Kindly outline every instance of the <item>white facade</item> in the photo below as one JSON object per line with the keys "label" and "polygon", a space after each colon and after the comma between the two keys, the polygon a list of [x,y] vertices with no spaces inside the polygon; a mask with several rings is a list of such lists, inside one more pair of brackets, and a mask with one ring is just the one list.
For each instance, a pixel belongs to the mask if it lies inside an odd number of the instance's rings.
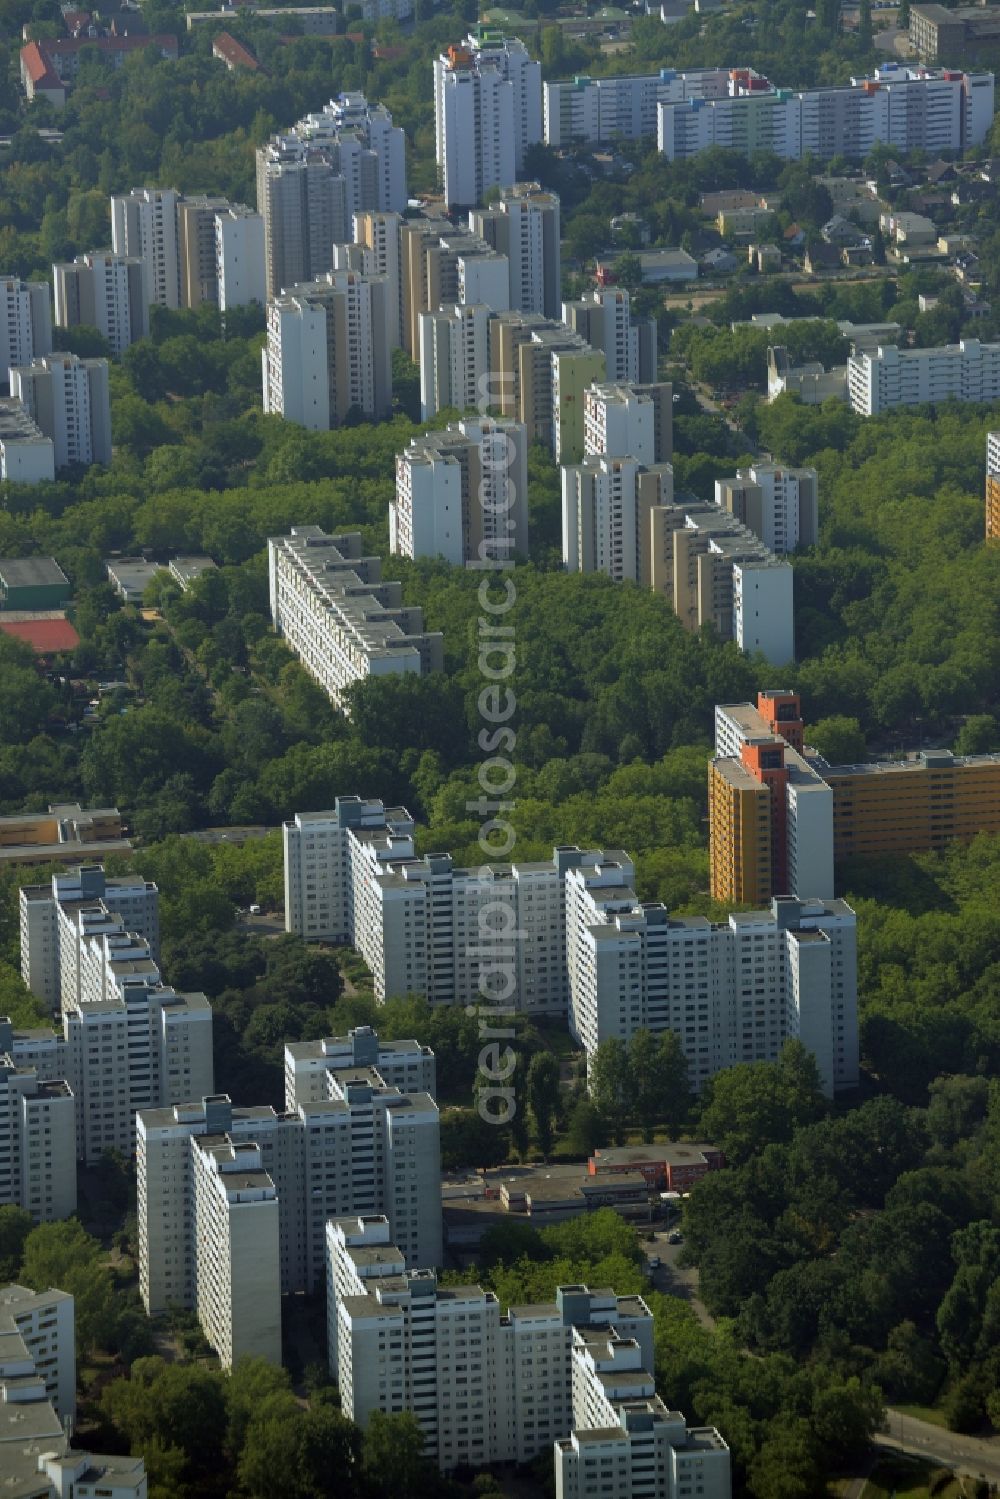
{"label": "white facade", "polygon": [[453,407],[460,412],[478,407],[488,369],[490,307],[483,305],[457,305],[434,312],[422,313],[419,318],[419,353],[421,401],[421,420],[430,420],[443,408]]}
{"label": "white facade", "polygon": [[0,398],[0,480],[16,483],[35,483],[53,481],[55,477],[55,449],[51,438],[45,435],[20,401],[7,398]]}
{"label": "white facade", "polygon": [[235,205],[215,214],[217,286],[220,311],[256,302],[264,305],[266,294],[264,225],[262,215],[242,205]]}
{"label": "white facade", "polygon": [[685,159],[715,145],[751,154],[765,148],[790,161],[809,154],[827,159],[837,155],[863,159],[878,143],[893,146],[903,152],[919,149],[934,153],[963,151],[984,142],[993,118],[994,75],[885,62],[871,79],[857,78],[849,85],[799,92],[778,90],[750,69],[731,69],[728,97],[657,104],[658,148],[670,159]]}
{"label": "white facade", "polygon": [[773,464],[755,463],[732,478],[715,480],[715,502],[749,528],[775,554],[793,553],[798,547],[815,545],[818,540],[818,491],[816,469],[794,469]]}
{"label": "white facade", "polygon": [[592,455],[576,465],[564,465],[561,470],[563,563],[569,572],[601,572],[618,581],[632,581],[649,586],[651,580],[650,557],[650,510],[654,506],[673,502],[673,470],[669,463],[647,468],[630,457],[620,458]]}
{"label": "white facade", "polygon": [[49,1081],[43,1068],[37,1068],[14,1056],[14,1033],[9,1021],[0,1016],[0,1206],[14,1205],[30,1213],[35,1222],[55,1221],[75,1214],[77,1203],[76,1162],[76,1103],[66,1078]]}
{"label": "white facade", "polygon": [[113,250],[117,255],[138,258],[143,262],[145,299],[148,304],[177,310],[181,305],[181,274],[177,226],[178,193],[171,189],[133,189],[128,195],[113,195],[111,199],[112,234]]}
{"label": "white facade", "polygon": [[206,1338],[218,1354],[223,1368],[231,1369],[240,1357],[258,1357],[281,1365],[279,1209],[276,1187],[262,1164],[260,1148],[253,1142],[211,1137],[191,1140],[191,1210],[196,1227],[193,1236],[195,1297],[194,1306]]}
{"label": "white facade", "polygon": [[0,388],[8,388],[8,371],[12,366],[28,364],[36,356],[48,354],[52,348],[52,326],[48,284],[44,282],[28,282],[16,277],[2,277],[0,281]]}
{"label": "white facade", "polygon": [[398,214],[406,209],[407,196],[404,135],[383,105],[370,105],[360,93],[345,93],[330,101],[321,111],[302,117],[290,131],[273,138],[257,152],[257,207],[264,220],[266,294],[272,298],[291,286],[314,278],[333,268],[332,245],[349,241],[355,216],[367,210]]}
{"label": "white facade", "polygon": [[651,75],[599,77],[580,76],[568,81],[546,81],[543,86],[545,142],[556,148],[581,143],[594,145],[622,139],[635,140],[655,136],[657,128],[657,106],[662,103],[679,103],[693,99],[715,99],[727,97],[730,78],[729,67],[682,72],[666,69]]}
{"label": "white facade", "polygon": [[380,559],[362,556],[359,532],[331,538],[317,526],[294,527],[289,537],[268,538],[270,611],[274,627],[337,706],[346,707],[345,688],[367,677],[411,673],[422,674],[443,666],[442,636],[424,631],[421,609],[403,607],[400,584],[381,581]]}
{"label": "white facade", "polygon": [[484,40],[473,37],[434,60],[436,149],[446,207],[476,207],[491,187],[512,187],[522,169],[526,147],[541,140],[541,69],[519,40],[486,35]]}
{"label": "white facade", "polygon": [[633,324],[631,313],[631,300],[627,290],[615,287],[596,289],[576,301],[562,303],[562,320],[585,338],[592,347],[601,349],[605,353],[607,382],[653,381],[656,376],[656,319],[649,319]]}
{"label": "white facade", "polygon": [[561,271],[560,264],[561,224],[560,201],[556,194],[543,190],[538,183],[519,183],[501,190],[498,200],[486,208],[469,212],[469,228],[507,258],[509,269],[509,294],[507,306],[511,309],[559,318],[561,302]]}
{"label": "white facade", "polygon": [[750,654],[760,652],[771,664],[786,664],[794,660],[793,569],[772,559],[743,558],[734,562],[732,570],[734,638],[740,649]]}
{"label": "white facade", "polygon": [[574,1325],[602,1327],[605,1335],[632,1337],[650,1369],[652,1364],[652,1318],[643,1300],[577,1286],[558,1288],[555,1303],[512,1307],[503,1315],[494,1294],[475,1285],[441,1288],[433,1271],[404,1271],[384,1219],[332,1220],[327,1228],[328,1353],[345,1413],[365,1428],[373,1411],[412,1412],[424,1432],[426,1456],[446,1473],[462,1464],[480,1467],[496,1462],[529,1462],[548,1450],[572,1425],[570,1348]]}
{"label": "white facade", "polygon": [[[269,1107],[234,1108],[224,1095],[140,1114],[137,1133],[138,1213],[141,1294],[150,1316],[176,1305],[194,1307],[221,1354],[251,1290],[266,1307],[267,1338],[271,1338],[281,1294],[316,1291],[325,1281],[326,1221],[343,1215],[385,1216],[408,1265],[416,1268],[440,1263],[442,1252],[438,1108],[427,1094],[405,1094],[387,1084],[373,1067],[353,1067],[329,1074],[328,1096],[281,1115]],[[262,1263],[254,1260],[255,1236],[251,1227],[239,1237],[241,1264],[221,1277],[214,1253],[202,1253],[203,1236],[225,1231],[226,1210],[219,1207],[225,1185],[212,1179],[239,1168],[245,1162],[253,1178],[244,1218],[262,1222]],[[277,1258],[274,1254],[271,1225],[276,1216]]]}
{"label": "white facade", "polygon": [[555,1444],[556,1499],[675,1499],[694,1494],[701,1499],[731,1499],[730,1451],[716,1428],[688,1428],[683,1413],[668,1409],[655,1392],[654,1380],[639,1343],[610,1326],[602,1329],[573,1328],[571,1356],[572,1434]]}
{"label": "white facade", "polygon": [[390,551],[411,557],[438,556],[458,566],[477,559],[527,553],[527,433],[522,423],[503,418],[465,419],[442,430],[412,439],[409,447],[396,457],[396,497],[390,508]]}
{"label": "white facade", "polygon": [[670,460],[672,452],[672,386],[667,382],[646,384],[601,382],[591,385],[584,397],[584,452],[586,456],[605,454],[613,458],[631,457],[647,467]]}
{"label": "white facade", "polygon": [[[81,939],[89,913],[98,908],[102,915],[120,917],[127,930],[147,939],[154,962],[159,958],[158,886],[135,875],[107,877],[101,865],[82,866],[53,876],[49,884],[21,887],[19,894],[19,925],[22,978],[35,995],[52,1009],[64,1009],[79,996],[79,958]],[[69,975],[65,997],[63,993],[63,971]]]}
{"label": "white facade", "polygon": [[986,469],[988,477],[1000,475],[1000,431],[992,431],[987,434],[987,458]]}
{"label": "white facade", "polygon": [[73,1296],[59,1290],[34,1291],[16,1284],[0,1287],[0,1380],[36,1372],[44,1382],[45,1392],[60,1418],[73,1422],[76,1409],[75,1321]]}
{"label": "white facade", "polygon": [[433,1051],[413,1040],[383,1041],[371,1027],[356,1027],[344,1037],[330,1037],[315,1041],[285,1042],[285,1112],[294,1113],[299,1105],[322,1101],[332,1096],[336,1081],[332,1075],[352,1068],[373,1067],[387,1084],[403,1093],[426,1093],[433,1098],[436,1091],[436,1063]]}
{"label": "white facade", "polygon": [[120,357],[133,342],[148,333],[148,306],[143,287],[143,262],[139,258],[102,251],[95,251],[77,257],[73,262],[53,265],[55,324],[66,329],[81,325],[94,326],[107,341],[113,353]]}
{"label": "white facade", "polygon": [[312,430],[329,430],[342,424],[356,410],[368,421],[384,420],[390,413],[392,396],[389,286],[386,277],[366,275],[354,270],[332,270],[318,280],[296,286],[267,305],[267,343],[262,352],[263,409]]}
{"label": "white facade", "polygon": [[849,397],[853,410],[861,416],[873,416],[896,407],[952,400],[989,403],[1000,399],[1000,343],[982,343],[976,339],[963,339],[960,343],[933,348],[901,349],[891,346],[857,352],[847,361]]}
{"label": "white facade", "polygon": [[567,952],[569,971],[571,1032],[587,1051],[588,1066],[601,1043],[613,1036],[627,1042],[638,1030],[673,1031],[683,1044],[693,1086],[700,1088],[716,1071],[744,1062],[776,1060],[784,1041],[795,1036],[814,1053],[826,1092],[856,1084],[858,1068],[856,918],[844,901],[800,900],[793,896],[775,898],[769,911],[731,914],[727,923],[714,925],[703,918],[673,918],[662,905],[640,905],[634,893],[631,863],[607,860],[569,873],[567,884]]}
{"label": "white facade", "polygon": [[14,367],[10,370],[11,394],[22,402],[30,416],[53,444],[54,460],[57,468],[73,465],[109,464],[111,460],[111,429],[108,361],[104,359],[82,359],[71,353],[57,353],[35,358],[30,365]]}

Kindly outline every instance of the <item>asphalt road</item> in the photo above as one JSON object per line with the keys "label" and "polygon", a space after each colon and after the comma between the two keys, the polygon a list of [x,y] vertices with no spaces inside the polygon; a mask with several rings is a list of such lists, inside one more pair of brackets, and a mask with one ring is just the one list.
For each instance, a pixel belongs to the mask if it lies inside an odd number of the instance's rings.
{"label": "asphalt road", "polygon": [[889,1408],[887,1430],[875,1436],[874,1441],[879,1448],[904,1452],[994,1482],[1000,1481],[1000,1441],[981,1439],[952,1432]]}
{"label": "asphalt road", "polygon": [[684,1245],[670,1245],[667,1232],[657,1231],[653,1242],[644,1241],[642,1246],[647,1258],[651,1255],[658,1256],[661,1262],[660,1267],[650,1272],[654,1288],[664,1294],[688,1301],[704,1326],[712,1327],[714,1322],[698,1295],[698,1273],[696,1269],[681,1266],[678,1262]]}

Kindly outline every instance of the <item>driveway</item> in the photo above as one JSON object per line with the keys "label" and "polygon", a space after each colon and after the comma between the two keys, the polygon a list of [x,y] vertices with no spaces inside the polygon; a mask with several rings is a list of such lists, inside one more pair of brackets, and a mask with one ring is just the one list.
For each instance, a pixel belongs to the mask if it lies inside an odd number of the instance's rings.
{"label": "driveway", "polygon": [[952,1432],[890,1408],[887,1414],[887,1429],[874,1437],[875,1445],[882,1449],[900,1451],[985,1479],[993,1483],[1000,1481],[1000,1440],[979,1438]]}
{"label": "driveway", "polygon": [[657,1230],[654,1241],[649,1242],[643,1241],[644,1254],[658,1256],[661,1262],[660,1267],[650,1272],[654,1288],[661,1293],[688,1301],[700,1321],[707,1328],[715,1327],[714,1320],[699,1297],[699,1281],[697,1269],[690,1267],[683,1267],[678,1263],[684,1246],[669,1244],[667,1232]]}

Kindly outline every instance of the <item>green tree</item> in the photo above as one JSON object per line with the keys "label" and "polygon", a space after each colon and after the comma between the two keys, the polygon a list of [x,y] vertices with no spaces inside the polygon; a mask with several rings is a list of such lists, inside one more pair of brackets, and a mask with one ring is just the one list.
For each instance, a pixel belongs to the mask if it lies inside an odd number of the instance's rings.
{"label": "green tree", "polygon": [[58,1222],[44,1223],[33,1229],[24,1242],[21,1275],[26,1284],[37,1290],[61,1289],[74,1297],[76,1340],[79,1351],[87,1353],[98,1347],[112,1347],[117,1307],[112,1277],[102,1258],[100,1245],[75,1218]]}
{"label": "green tree", "polygon": [[857,719],[841,715],[833,715],[817,721],[808,728],[807,735],[808,742],[832,765],[854,764],[863,762],[867,757],[865,738]]}
{"label": "green tree", "polygon": [[17,1206],[7,1205],[0,1207],[0,1283],[15,1282],[20,1274],[25,1244],[33,1226],[33,1221],[29,1213]]}
{"label": "green tree", "polygon": [[418,1497],[437,1486],[437,1475],[424,1455],[425,1439],[423,1431],[415,1416],[408,1411],[392,1415],[375,1409],[371,1414],[364,1433],[362,1451],[362,1469],[371,1493],[383,1499],[397,1499],[404,1495]]}
{"label": "green tree", "polygon": [[617,1038],[610,1038],[598,1046],[591,1064],[589,1086],[591,1100],[616,1143],[621,1144],[625,1140],[627,1123],[632,1107],[632,1080],[628,1052],[625,1043]]}
{"label": "green tree", "polygon": [[560,1108],[560,1070],[557,1058],[548,1052],[538,1052],[533,1056],[529,1065],[527,1079],[527,1092],[535,1127],[535,1136],[544,1158],[548,1159],[555,1137],[555,1127]]}

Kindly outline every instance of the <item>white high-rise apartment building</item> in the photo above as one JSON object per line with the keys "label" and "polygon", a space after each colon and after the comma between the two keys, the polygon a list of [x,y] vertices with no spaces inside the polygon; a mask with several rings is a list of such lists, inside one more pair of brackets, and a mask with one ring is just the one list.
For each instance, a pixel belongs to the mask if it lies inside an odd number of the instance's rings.
{"label": "white high-rise apartment building", "polygon": [[902,152],[919,149],[934,153],[963,151],[984,142],[993,118],[994,75],[884,62],[871,78],[854,78],[850,84],[799,92],[775,89],[767,79],[746,68],[730,70],[727,97],[657,103],[657,146],[670,159],[685,159],[715,145],[749,154],[765,147],[788,161],[809,155],[827,159],[838,154],[861,160],[879,143],[895,147]]}
{"label": "white high-rise apartment building", "polygon": [[418,359],[420,368],[421,420],[430,420],[443,408],[453,408],[460,412],[477,408],[483,393],[483,383],[488,371],[490,308],[484,305],[456,305],[420,314]]}
{"label": "white high-rise apartment building", "polygon": [[653,75],[598,77],[579,76],[569,81],[546,81],[543,85],[545,143],[556,148],[580,143],[595,145],[621,139],[635,140],[655,136],[657,127],[657,106],[662,103],[678,103],[692,99],[718,99],[727,97],[730,81],[730,68],[719,68],[680,72],[667,68]]}
{"label": "white high-rise apartment building", "polygon": [[264,305],[266,298],[264,223],[261,214],[243,205],[231,205],[214,215],[216,267],[219,311],[256,302]]}
{"label": "white high-rise apartment building", "polygon": [[826,1092],[856,1085],[858,1069],[856,917],[844,902],[775,897],[768,911],[732,913],[726,923],[714,924],[703,918],[673,918],[661,904],[640,904],[632,887],[632,864],[607,860],[569,872],[567,879],[567,953],[570,993],[570,1030],[587,1052],[589,1066],[600,1044],[611,1037],[627,1041],[640,1029],[675,1032],[684,1047],[693,1086],[700,1088],[716,1071],[739,1063],[776,1059],[785,1040],[795,1036],[814,1054]]}
{"label": "white high-rise apartment building", "polygon": [[[159,958],[158,890],[156,884],[133,874],[107,878],[102,865],[82,866],[53,876],[49,884],[22,886],[19,893],[19,922],[22,978],[35,995],[51,1008],[64,1008],[79,995],[79,951],[88,913],[98,909],[102,915],[120,916],[127,930],[147,939],[154,962]],[[64,1004],[62,989],[64,964],[70,977]]]}
{"label": "white high-rise apartment building", "polygon": [[673,470],[669,462],[646,467],[630,457],[618,458],[591,455],[576,465],[564,465],[561,470],[563,563],[569,572],[601,572],[618,581],[628,580],[651,586],[651,509],[673,501]]}
{"label": "white high-rise apartment building", "polygon": [[530,57],[522,42],[484,28],[434,60],[436,150],[447,207],[480,205],[488,188],[513,186],[523,168],[526,148],[542,140],[541,65]]}
{"label": "white high-rise apartment building", "polygon": [[556,1499],[674,1499],[695,1494],[701,1499],[731,1499],[730,1451],[716,1428],[689,1428],[682,1413],[668,1409],[656,1392],[653,1378],[638,1340],[621,1335],[617,1328],[573,1327],[571,1355],[572,1433],[555,1444]]}
{"label": "white high-rise apartment building", "polygon": [[559,318],[561,305],[560,230],[560,201],[556,194],[543,190],[537,182],[520,182],[501,190],[499,198],[487,208],[470,211],[469,228],[507,258],[509,266],[509,308]]}
{"label": "white high-rise apartment building", "polygon": [[333,270],[317,280],[293,287],[267,305],[267,344],[262,351],[263,409],[313,430],[326,431],[342,425],[349,413],[358,412],[369,422],[387,419],[391,409],[391,310],[387,277],[366,275],[354,270]]}
{"label": "white high-rise apartment building", "polygon": [[606,455],[613,458],[631,458],[648,467],[669,461],[672,455],[673,394],[670,383],[601,383],[591,384],[584,397],[584,455]]}
{"label": "white high-rise apartment building", "polygon": [[70,1448],[68,1434],[75,1418],[75,1310],[73,1297],[55,1288],[37,1292],[12,1284],[0,1288],[0,1476],[5,1492],[20,1499],[147,1499],[146,1477],[142,1458],[98,1455]]}
{"label": "white high-rise apartment building", "polygon": [[107,341],[113,353],[118,357],[135,341],[148,333],[148,306],[143,289],[143,265],[139,258],[106,251],[94,251],[78,257],[72,262],[53,265],[55,324],[66,329],[82,325],[95,327]]}
{"label": "white high-rise apartment building", "polygon": [[111,459],[111,427],[108,361],[104,359],[82,359],[72,353],[55,353],[35,358],[29,365],[12,367],[10,371],[11,394],[20,401],[44,434],[53,441],[56,468],[72,465],[110,464]]}
{"label": "white high-rise apartment building", "polygon": [[442,635],[424,631],[422,610],[404,606],[399,582],[382,582],[380,559],[363,556],[360,532],[330,537],[317,526],[294,527],[289,536],[268,539],[270,608],[274,627],[335,704],[346,711],[345,688],[368,677],[408,673],[423,674],[443,667]]}
{"label": "white high-rise apartment building", "polygon": [[53,482],[55,476],[54,445],[30,416],[20,401],[0,397],[0,480],[21,483]]}
{"label": "white high-rise apartment building", "polygon": [[[224,1095],[139,1114],[137,1133],[138,1209],[141,1293],[151,1316],[175,1305],[195,1308],[220,1354],[231,1347],[244,1298],[232,1295],[235,1287],[252,1286],[262,1309],[254,1352],[274,1358],[273,1328],[280,1327],[280,1296],[286,1293],[317,1290],[325,1281],[326,1221],[342,1215],[384,1215],[409,1267],[439,1265],[442,1254],[439,1123],[438,1109],[427,1093],[407,1094],[387,1085],[374,1067],[350,1067],[329,1074],[328,1096],[281,1115],[269,1107],[234,1108]],[[232,1215],[220,1202],[227,1183],[212,1185],[211,1174],[238,1175],[241,1158],[250,1166],[253,1180],[242,1217],[252,1221],[246,1232],[231,1236],[231,1260],[222,1277],[214,1254],[202,1254],[203,1236],[224,1233]],[[262,1224],[263,1255],[258,1261],[253,1221]],[[273,1202],[277,1203],[277,1259],[272,1248]]]}
{"label": "white high-rise apartment building", "polygon": [[600,859],[598,852],[558,847],[549,862],[487,865],[485,870],[456,868],[449,854],[415,857],[412,820],[406,810],[356,798],[339,798],[333,811],[299,815],[284,825],[286,929],[307,937],[349,943],[358,949],[372,970],[377,1000],[415,992],[436,1003],[469,1002],[478,992],[494,903],[501,898],[515,911],[517,928],[526,934],[516,945],[511,1003],[522,1012],[566,1015],[567,999],[564,895],[567,870]]}
{"label": "white high-rise apartment building", "polygon": [[6,1017],[0,1017],[0,1206],[15,1205],[30,1213],[35,1222],[55,1221],[75,1214],[77,1205],[76,1159],[76,1103],[66,1078],[48,1079],[41,1070],[14,1056],[14,1031]]}
{"label": "white high-rise apartment building", "polygon": [[222,1367],[230,1370],[240,1357],[257,1357],[281,1364],[280,1259],[279,1203],[275,1184],[263,1165],[260,1147],[254,1142],[212,1137],[190,1141],[190,1212],[197,1229],[193,1236],[194,1274],[194,1308],[208,1342],[217,1351]]}
{"label": "white high-rise apartment building", "polygon": [[775,556],[749,529],[712,502],[693,499],[655,507],[651,513],[652,539],[651,545],[652,587],[668,599],[685,629],[695,632],[710,622],[723,639],[732,639],[746,653],[761,652],[771,664],[784,665],[794,659],[793,569],[788,562]]}
{"label": "white high-rise apartment building", "polygon": [[407,196],[404,135],[383,105],[369,105],[363,95],[354,92],[330,101],[322,111],[305,116],[289,131],[257,150],[257,207],[264,220],[266,293],[269,298],[296,284],[309,281],[333,268],[332,245],[349,241],[355,215],[369,210],[398,214],[406,209]]}
{"label": "white high-rise apartment building", "polygon": [[112,195],[111,202],[113,250],[117,255],[138,258],[143,262],[145,297],[147,304],[173,309],[181,308],[181,275],[178,245],[177,208],[179,195],[174,189],[133,189],[128,195]]}
{"label": "white high-rise apartment building", "polygon": [[848,359],[848,394],[853,410],[860,416],[874,416],[899,406],[941,402],[949,400],[988,403],[1000,399],[1000,342],[982,343],[977,339],[964,339],[956,344],[930,348],[900,349],[893,345],[860,351]]}
{"label": "white high-rise apartment building", "polygon": [[403,215],[395,211],[366,209],[354,214],[354,241],[363,251],[363,262],[360,268],[367,274],[385,277],[387,289],[390,343],[393,348],[403,346],[403,302],[400,248],[400,227]]}
{"label": "white high-rise apartment building", "polygon": [[816,470],[812,468],[796,469],[770,463],[755,463],[731,477],[715,481],[715,502],[753,532],[775,555],[793,552],[800,546],[813,546],[818,540],[818,486]]}
{"label": "white high-rise apartment building", "polygon": [[527,438],[524,424],[504,418],[465,419],[442,430],[418,436],[396,459],[396,495],[390,509],[390,551],[411,557],[438,556],[458,566],[474,560],[527,554]]}
{"label": "white high-rise apartment building", "polygon": [[49,354],[52,349],[52,324],[48,283],[44,282],[29,282],[16,277],[2,277],[0,281],[0,390],[9,390],[9,371],[11,367],[29,364],[35,357]]}
{"label": "white high-rise apartment building", "polygon": [[[75,1313],[73,1296],[58,1289],[34,1291],[16,1284],[9,1284],[0,1288],[0,1378],[37,1375],[43,1382],[46,1396],[60,1417],[72,1424],[76,1409]],[[12,1367],[30,1360],[31,1370]]]}
{"label": "white high-rise apartment building", "polygon": [[562,304],[562,321],[582,336],[592,347],[601,349],[605,353],[607,382],[655,382],[657,375],[657,331],[655,318],[645,319],[633,324],[629,292],[621,288],[609,287],[596,289],[580,299]]}
{"label": "white high-rise apartment building", "polygon": [[602,1329],[605,1336],[629,1338],[641,1349],[647,1371],[652,1369],[652,1318],[643,1300],[579,1286],[559,1287],[554,1304],[511,1307],[504,1315],[494,1294],[476,1285],[441,1288],[434,1272],[405,1270],[384,1217],[334,1219],[327,1226],[327,1305],[329,1369],[338,1383],[344,1412],[365,1428],[373,1411],[412,1412],[424,1432],[426,1456],[445,1472],[465,1463],[479,1468],[492,1462],[530,1462],[572,1428],[570,1353],[573,1326]]}
{"label": "white high-rise apartment building", "polygon": [[352,1029],[346,1037],[330,1037],[315,1041],[286,1042],[284,1055],[286,1112],[293,1113],[299,1105],[322,1101],[332,1096],[332,1090],[336,1085],[334,1074],[356,1068],[373,1067],[388,1086],[397,1088],[403,1093],[426,1093],[433,1098],[436,1092],[436,1061],[433,1051],[413,1040],[383,1041],[372,1028],[365,1026]]}

